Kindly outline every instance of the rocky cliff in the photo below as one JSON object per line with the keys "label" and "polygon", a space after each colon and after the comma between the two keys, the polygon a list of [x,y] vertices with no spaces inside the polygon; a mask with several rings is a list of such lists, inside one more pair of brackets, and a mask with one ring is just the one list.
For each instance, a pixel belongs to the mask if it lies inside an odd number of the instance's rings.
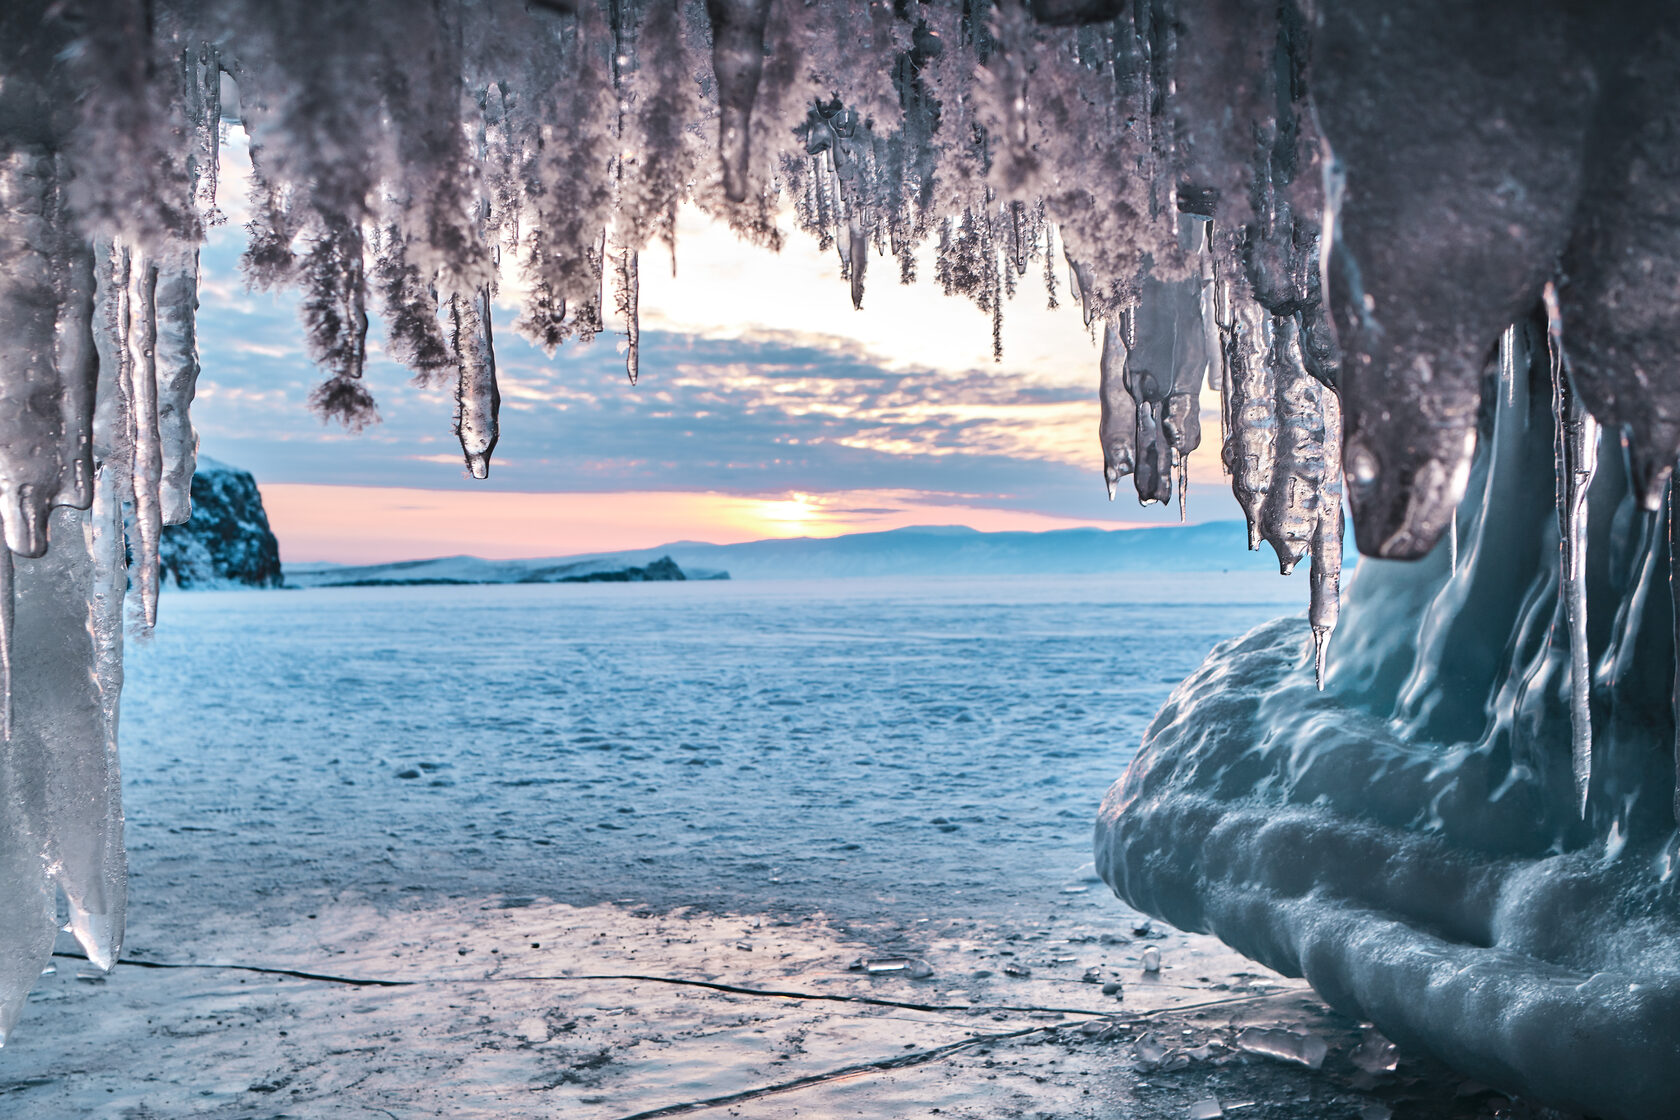
{"label": "rocky cliff", "polygon": [[268,523],[259,491],[252,474],[201,455],[191,482],[192,516],[186,524],[164,528],[160,548],[160,561],[165,580],[185,590],[237,586],[278,588],[283,582],[278,543]]}

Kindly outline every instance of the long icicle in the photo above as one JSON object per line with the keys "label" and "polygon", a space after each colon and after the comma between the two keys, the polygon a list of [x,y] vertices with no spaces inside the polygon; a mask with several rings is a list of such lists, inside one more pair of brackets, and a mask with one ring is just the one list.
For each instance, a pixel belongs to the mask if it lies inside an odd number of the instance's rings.
{"label": "long icicle", "polygon": [[159,269],[142,252],[130,249],[128,317],[124,332],[129,354],[134,433],[133,464],[134,518],[138,542],[135,559],[144,624],[149,629],[156,624],[159,587],[159,549],[162,523],[161,482],[163,463],[158,417],[156,293]]}
{"label": "long icicle", "polygon": [[1592,727],[1590,701],[1591,667],[1588,648],[1586,608],[1587,492],[1597,467],[1598,424],[1572,391],[1563,346],[1561,314],[1554,285],[1548,282],[1544,292],[1554,411],[1558,510],[1562,555],[1562,591],[1570,648],[1570,705],[1572,740],[1572,767],[1580,815],[1585,818],[1592,768]]}

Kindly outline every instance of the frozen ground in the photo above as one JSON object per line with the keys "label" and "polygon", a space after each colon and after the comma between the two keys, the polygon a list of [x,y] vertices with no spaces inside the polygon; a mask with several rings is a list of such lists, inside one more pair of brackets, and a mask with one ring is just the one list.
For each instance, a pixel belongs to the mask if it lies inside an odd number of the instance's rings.
{"label": "frozen ground", "polygon": [[[1326,1016],[1297,983],[1262,972],[1203,938],[1147,929],[1089,876],[1091,820],[1158,705],[1216,641],[1299,605],[1304,581],[1242,576],[1041,579],[662,584],[196,593],[168,596],[156,639],[131,651],[123,727],[132,896],[128,963],[104,981],[79,981],[76,960],[61,958],[0,1061],[0,1116],[154,1118],[650,1116],[713,1100],[715,1116],[1185,1117],[1212,1098],[1237,1117],[1477,1116],[1505,1103],[1412,1063],[1375,1078],[1350,1063],[1357,1026]],[[1313,1073],[1229,1050],[1245,1022],[1306,1026],[1332,1043],[1324,1071]],[[864,976],[846,967],[856,958],[900,955],[927,960],[932,977]],[[1163,953],[1158,980],[1139,969],[1146,946]]]}

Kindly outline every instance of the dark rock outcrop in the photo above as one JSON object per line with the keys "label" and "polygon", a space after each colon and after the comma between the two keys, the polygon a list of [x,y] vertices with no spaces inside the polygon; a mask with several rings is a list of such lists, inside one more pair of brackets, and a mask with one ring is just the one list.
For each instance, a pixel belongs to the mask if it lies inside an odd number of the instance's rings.
{"label": "dark rock outcrop", "polygon": [[192,515],[187,524],[164,527],[160,545],[160,563],[167,581],[184,590],[234,586],[279,588],[283,581],[278,542],[270,528],[256,482],[250,473],[201,456],[191,483]]}

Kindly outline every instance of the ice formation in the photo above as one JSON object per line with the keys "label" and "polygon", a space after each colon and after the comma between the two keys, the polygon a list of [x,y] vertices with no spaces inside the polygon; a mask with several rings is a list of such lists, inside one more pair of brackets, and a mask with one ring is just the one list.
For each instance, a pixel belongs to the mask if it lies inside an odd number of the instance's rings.
{"label": "ice formation", "polygon": [[[1135,763],[1106,799],[1098,825],[1098,868],[1131,902],[1184,928],[1207,930],[1263,963],[1307,979],[1334,1005],[1377,1024],[1402,1049],[1429,1050],[1474,1077],[1601,1117],[1675,1116],[1680,1058],[1680,869],[1674,818],[1674,573],[1664,515],[1648,511],[1613,434],[1599,432],[1600,468],[1580,485],[1555,481],[1554,415],[1580,425],[1556,405],[1554,350],[1543,314],[1519,327],[1512,395],[1499,392],[1500,365],[1488,367],[1477,459],[1460,511],[1461,555],[1455,569],[1444,543],[1418,562],[1366,560],[1349,588],[1344,632],[1322,693],[1288,619],[1223,644],[1157,715]],[[1585,678],[1586,738],[1575,720],[1577,666]],[[1590,752],[1590,780],[1581,794],[1579,748]],[[1559,515],[1580,531],[1560,544]]]}
{"label": "ice formation", "polygon": [[[1220,934],[1281,967],[1318,968],[1283,947],[1321,915],[1344,916],[1330,864],[1315,888],[1246,908],[1235,900],[1291,863],[1279,846],[1276,865],[1179,867],[1172,858],[1279,797],[1302,812],[1263,820],[1306,844],[1331,818],[1357,851],[1388,842],[1419,890],[1443,867],[1499,866],[1572,915],[1613,896],[1661,831],[1647,807],[1676,788],[1632,743],[1673,742],[1673,626],[1640,623],[1671,608],[1658,517],[1680,441],[1672,298],[1678,279],[1680,13],[1668,4],[1418,0],[476,0],[273,3],[256,0],[15,0],[0,11],[0,677],[8,735],[0,744],[0,883],[23,904],[1,914],[0,1034],[11,1027],[50,938],[57,889],[90,956],[108,962],[120,946],[123,890],[114,746],[124,588],[132,576],[138,626],[156,621],[160,529],[188,513],[198,240],[217,221],[219,130],[244,127],[254,167],[245,279],[302,290],[302,332],[323,373],[312,407],[353,429],[379,418],[364,372],[370,315],[384,318],[389,351],[426,383],[454,383],[455,429],[470,473],[488,474],[501,423],[490,309],[498,295],[520,303],[516,328],[546,349],[598,336],[618,310],[631,382],[639,378],[638,271],[656,241],[676,259],[675,209],[691,202],[757,244],[779,246],[781,214],[838,254],[853,306],[862,306],[874,256],[914,282],[919,246],[936,249],[935,283],[987,311],[998,350],[1005,305],[1034,277],[1055,303],[1060,271],[1096,339],[1100,464],[1111,498],[1129,475],[1142,502],[1185,502],[1187,457],[1201,444],[1203,388],[1218,394],[1222,459],[1256,547],[1271,546],[1284,573],[1309,560],[1310,689],[1268,723],[1237,718],[1266,672],[1293,698],[1297,630],[1270,630],[1222,653],[1174,699],[1104,826],[1112,882],[1136,903]],[[1574,1089],[1528,1058],[1466,1057],[1487,1078],[1624,1114],[1654,1047],[1675,1048],[1675,1029],[1634,1040],[1595,1003]],[[1473,1016],[1488,1041],[1526,1013],[1535,968],[1581,969],[1596,951],[1517,934]],[[1448,995],[1390,1008],[1331,968],[1320,985],[1396,1034],[1448,1049]],[[1361,551],[1416,567],[1371,566],[1337,646],[1344,478]],[[1671,950],[1680,940],[1665,872],[1621,926]],[[1326,952],[1362,982],[1408,976],[1376,933]],[[1655,1007],[1667,965],[1616,934],[1604,950]],[[1545,476],[1545,556],[1516,548],[1540,530],[1468,490],[1473,477],[1535,516]],[[1504,944],[1504,910],[1475,927],[1410,925],[1411,946],[1447,932],[1467,944]],[[1345,797],[1434,743],[1449,756],[1353,805]],[[1463,725],[1486,681],[1497,743],[1477,753]],[[1510,419],[1557,436],[1518,487],[1506,462],[1538,445]],[[1569,821],[1556,817],[1551,744],[1564,726]],[[1236,752],[1183,787],[1173,759]],[[1279,741],[1311,724],[1292,762],[1257,772]],[[1487,757],[1489,805],[1474,804],[1470,759]],[[1473,875],[1481,907],[1502,871]]]}

